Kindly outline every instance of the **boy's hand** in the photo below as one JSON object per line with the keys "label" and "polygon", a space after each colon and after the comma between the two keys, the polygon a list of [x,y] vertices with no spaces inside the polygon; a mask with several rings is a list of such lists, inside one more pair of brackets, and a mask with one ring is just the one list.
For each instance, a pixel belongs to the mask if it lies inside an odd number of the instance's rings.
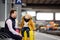
{"label": "boy's hand", "polygon": [[23,37],[22,36],[21,33],[19,36]]}
{"label": "boy's hand", "polygon": [[36,28],[33,30],[36,31]]}

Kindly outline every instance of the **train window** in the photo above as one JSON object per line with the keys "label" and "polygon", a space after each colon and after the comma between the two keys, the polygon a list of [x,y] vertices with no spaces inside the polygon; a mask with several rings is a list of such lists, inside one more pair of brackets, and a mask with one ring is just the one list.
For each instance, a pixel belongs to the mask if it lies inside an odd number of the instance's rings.
{"label": "train window", "polygon": [[36,19],[39,20],[53,20],[53,13],[44,13],[42,12],[40,13],[41,12],[37,13],[37,15]]}
{"label": "train window", "polygon": [[55,13],[55,20],[60,20],[60,13]]}
{"label": "train window", "polygon": [[32,16],[36,16],[36,12],[34,11],[28,11],[26,12]]}

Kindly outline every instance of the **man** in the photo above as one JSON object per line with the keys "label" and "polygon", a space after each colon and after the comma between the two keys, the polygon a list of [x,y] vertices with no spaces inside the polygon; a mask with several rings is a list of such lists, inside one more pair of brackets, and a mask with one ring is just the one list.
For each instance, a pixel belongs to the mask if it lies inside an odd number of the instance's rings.
{"label": "man", "polygon": [[15,26],[16,28],[15,21],[17,14],[16,10],[11,10],[10,12],[10,16],[9,17],[5,22],[5,29],[6,33],[10,35],[11,37],[12,38],[16,40],[22,40],[22,38],[21,34],[20,34],[14,30],[16,29]]}
{"label": "man", "polygon": [[54,23],[55,25],[54,21],[50,21],[48,25],[47,26],[48,31],[49,30],[53,30],[54,26],[55,27]]}

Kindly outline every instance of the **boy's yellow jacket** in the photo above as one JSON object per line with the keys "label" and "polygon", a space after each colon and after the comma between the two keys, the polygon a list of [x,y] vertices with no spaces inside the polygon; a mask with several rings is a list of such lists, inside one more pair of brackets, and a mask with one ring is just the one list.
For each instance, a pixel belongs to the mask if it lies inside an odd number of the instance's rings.
{"label": "boy's yellow jacket", "polygon": [[[31,30],[35,30],[35,24],[32,19],[32,17],[31,17],[28,23],[28,25],[30,29]],[[24,27],[24,17],[23,15],[22,20],[20,24],[20,28]]]}

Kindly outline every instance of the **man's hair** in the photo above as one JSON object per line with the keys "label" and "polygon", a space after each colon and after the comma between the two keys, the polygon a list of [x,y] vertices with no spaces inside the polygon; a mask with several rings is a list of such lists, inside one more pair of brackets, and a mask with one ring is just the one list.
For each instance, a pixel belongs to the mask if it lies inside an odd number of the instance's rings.
{"label": "man's hair", "polygon": [[10,13],[10,17],[11,15],[12,14],[17,10],[11,10]]}

